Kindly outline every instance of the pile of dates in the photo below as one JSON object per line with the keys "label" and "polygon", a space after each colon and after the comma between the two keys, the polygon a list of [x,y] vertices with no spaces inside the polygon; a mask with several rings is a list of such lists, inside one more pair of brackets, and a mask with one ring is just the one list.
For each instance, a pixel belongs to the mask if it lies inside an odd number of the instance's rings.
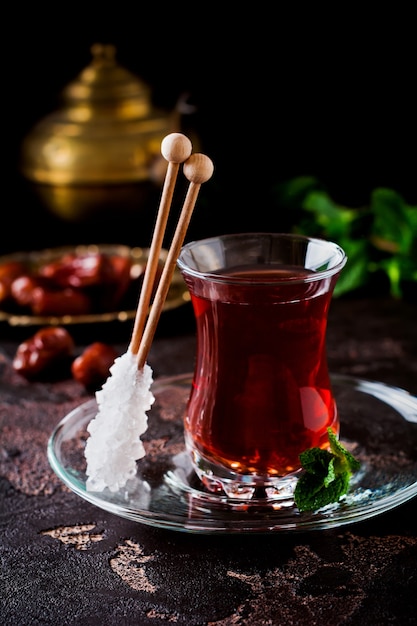
{"label": "pile of dates", "polygon": [[[90,251],[85,253],[67,252],[38,264],[17,260],[10,260],[0,263],[0,309],[15,314],[63,318],[67,316],[77,316],[135,309],[144,275],[146,263],[140,265],[129,256],[107,252]],[[64,326],[45,326],[19,345],[13,360],[13,369],[29,380],[38,380],[50,377],[59,378],[71,373],[73,378],[90,390],[98,389],[108,377],[110,368],[118,354],[112,346],[101,342],[96,342],[87,347],[81,355],[75,357],[75,346],[72,336]],[[157,270],[155,281],[156,286],[162,271],[162,263]]]}
{"label": "pile of dates", "polygon": [[109,369],[119,355],[115,348],[108,344],[100,342],[95,342],[86,347],[82,353],[74,357],[74,340],[65,327],[43,327],[18,346],[17,350],[12,363],[14,370],[29,380],[38,380],[48,376],[53,372],[55,376],[65,375],[70,371],[73,378],[81,384],[88,390],[95,391],[105,382],[109,375]]}
{"label": "pile of dates", "polygon": [[33,267],[23,261],[11,261],[0,263],[0,305],[2,309],[15,313],[45,316],[84,315],[116,311],[125,301],[130,292],[131,300],[135,302],[134,294],[137,298],[137,283],[143,276],[143,272],[138,276],[132,277],[132,260],[126,256],[96,252],[81,254],[67,253],[54,260]]}

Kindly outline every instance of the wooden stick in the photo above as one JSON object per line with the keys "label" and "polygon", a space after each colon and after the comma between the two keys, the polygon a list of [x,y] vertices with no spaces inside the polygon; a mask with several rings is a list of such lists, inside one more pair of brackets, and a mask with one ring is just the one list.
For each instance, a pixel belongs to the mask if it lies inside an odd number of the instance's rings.
{"label": "wooden stick", "polygon": [[161,146],[161,153],[168,162],[168,166],[163,188],[152,240],[144,276],[129,349],[133,354],[137,354],[149,309],[153,289],[169,213],[180,164],[188,159],[192,151],[191,141],[184,135],[180,133],[172,133],[163,139]]}
{"label": "wooden stick", "polygon": [[190,182],[177,225],[152,305],[139,348],[137,358],[138,368],[142,369],[145,365],[156,329],[172,279],[175,268],[198,195],[202,183],[206,182],[212,176],[214,168],[212,161],[205,155],[197,153],[191,155],[184,164],[183,170],[186,177]]}

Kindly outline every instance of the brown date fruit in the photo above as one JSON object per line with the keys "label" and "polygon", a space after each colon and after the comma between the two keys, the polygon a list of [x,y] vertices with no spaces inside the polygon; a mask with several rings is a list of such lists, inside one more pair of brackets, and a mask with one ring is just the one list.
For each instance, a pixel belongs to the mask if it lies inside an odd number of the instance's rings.
{"label": "brown date fruit", "polygon": [[132,280],[131,273],[132,262],[129,258],[120,256],[113,255],[108,257],[108,264],[106,274],[100,286],[96,290],[91,292],[95,300],[95,305],[98,310],[111,311],[116,310],[128,290]]}
{"label": "brown date fruit", "polygon": [[131,283],[131,273],[132,262],[130,258],[122,256],[99,253],[87,253],[82,255],[72,254],[67,254],[58,259],[39,268],[40,275],[48,279],[56,286],[62,288],[71,288],[81,290],[90,298],[94,311],[110,311],[115,310]]}
{"label": "brown date fruit", "polygon": [[49,284],[47,280],[37,276],[28,274],[24,274],[16,278],[12,283],[10,288],[11,294],[14,300],[19,306],[31,308],[33,293],[37,287],[45,287]]}
{"label": "brown date fruit", "polygon": [[67,254],[57,260],[44,265],[39,268],[39,274],[53,281],[56,285],[64,288],[67,287],[84,288],[93,285],[100,284],[104,270],[105,260],[102,255],[92,254],[85,255]]}
{"label": "brown date fruit", "polygon": [[11,289],[13,283],[16,278],[24,274],[27,270],[26,265],[19,261],[11,261],[0,264],[0,302],[4,302],[8,300],[13,297]]}
{"label": "brown date fruit", "polygon": [[105,382],[109,375],[109,371],[114,361],[119,355],[117,351],[111,346],[101,342],[95,342],[87,347],[72,363],[71,370],[74,379],[83,385],[87,390],[97,390]]}
{"label": "brown date fruit", "polygon": [[52,280],[57,285],[64,287],[84,288],[101,285],[107,282],[112,273],[112,268],[110,259],[107,255],[99,253],[90,253],[79,255],[71,253],[63,256],[59,259],[50,263],[43,265],[39,270],[40,274]]}
{"label": "brown date fruit", "polygon": [[35,378],[50,371],[58,365],[64,364],[72,355],[74,347],[73,339],[66,329],[62,327],[48,327],[39,330],[31,337],[19,345],[12,363],[14,370],[18,372],[28,379]]}
{"label": "brown date fruit", "polygon": [[27,267],[25,263],[20,261],[6,261],[0,264],[0,278],[9,278],[13,279],[27,271]]}
{"label": "brown date fruit", "polygon": [[37,287],[32,291],[30,304],[33,315],[50,316],[78,315],[89,314],[91,311],[91,301],[87,294],[75,289],[69,288],[59,290],[55,290],[42,287]]}

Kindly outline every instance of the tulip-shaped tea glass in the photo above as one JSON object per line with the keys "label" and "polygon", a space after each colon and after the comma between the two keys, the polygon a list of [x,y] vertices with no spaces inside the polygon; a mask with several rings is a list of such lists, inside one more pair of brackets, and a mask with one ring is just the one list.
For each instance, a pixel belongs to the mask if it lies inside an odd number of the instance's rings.
{"label": "tulip-shaped tea glass", "polygon": [[310,447],[328,447],[328,426],[338,435],[339,419],[329,377],[326,352],[326,331],[329,307],[334,287],[347,258],[343,250],[333,242],[292,234],[244,233],[215,237],[186,244],[181,250],[178,265],[191,295],[197,330],[197,348],[193,381],[184,422],[185,441],[196,473],[209,491],[226,494],[229,498],[248,499],[256,496],[284,499],[292,495],[300,468],[299,454]]}

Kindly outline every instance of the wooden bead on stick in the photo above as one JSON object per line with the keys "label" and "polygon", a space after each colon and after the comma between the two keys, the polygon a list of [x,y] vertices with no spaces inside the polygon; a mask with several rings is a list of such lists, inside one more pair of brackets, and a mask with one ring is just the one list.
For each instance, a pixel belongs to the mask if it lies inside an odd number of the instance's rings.
{"label": "wooden bead on stick", "polygon": [[161,147],[161,152],[163,156],[168,162],[177,163],[182,163],[188,159],[192,151],[192,144],[189,138],[180,133],[171,133],[162,140]]}
{"label": "wooden bead on stick", "polygon": [[214,169],[213,163],[209,157],[203,154],[195,153],[188,158],[184,164],[183,169],[184,174],[189,181],[199,185],[210,179],[213,173]]}
{"label": "wooden bead on stick", "polygon": [[188,189],[169,250],[147,322],[142,337],[137,354],[138,369],[142,369],[145,364],[162,310],[171,282],[177,261],[195,205],[201,184],[210,179],[214,170],[214,165],[210,158],[203,154],[195,153],[190,156],[183,165],[183,173],[189,181]]}
{"label": "wooden bead on stick", "polygon": [[191,156],[192,144],[189,138],[180,133],[171,133],[164,138],[161,143],[161,153],[168,162],[168,166],[163,188],[154,231],[142,286],[139,303],[136,314],[132,336],[129,348],[133,354],[137,354],[145,324],[153,289],[169,213],[174,192],[175,185],[180,165]]}

